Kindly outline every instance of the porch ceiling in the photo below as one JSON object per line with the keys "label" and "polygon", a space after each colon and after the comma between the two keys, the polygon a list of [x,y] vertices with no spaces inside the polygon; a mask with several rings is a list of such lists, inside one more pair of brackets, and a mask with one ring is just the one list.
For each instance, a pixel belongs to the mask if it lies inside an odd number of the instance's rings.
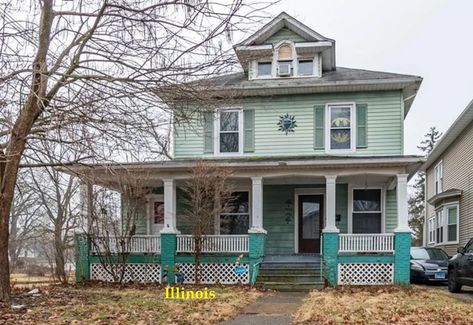
{"label": "porch ceiling", "polygon": [[[309,156],[307,157],[260,157],[224,159],[206,159],[206,161],[217,166],[224,166],[233,169],[233,177],[239,179],[247,179],[254,176],[260,176],[269,182],[293,182],[298,181],[316,183],[325,183],[325,175],[338,175],[337,181],[342,181],[346,178],[355,179],[362,183],[369,177],[371,181],[384,180],[397,174],[408,174],[410,178],[425,160],[422,156],[384,156],[362,157],[330,156]],[[154,162],[77,165],[57,168],[63,172],[77,176],[91,183],[119,190],[123,185],[132,186],[155,187],[162,186],[162,180],[172,178],[179,180],[189,178],[191,170],[195,165],[197,160],[170,160]]]}

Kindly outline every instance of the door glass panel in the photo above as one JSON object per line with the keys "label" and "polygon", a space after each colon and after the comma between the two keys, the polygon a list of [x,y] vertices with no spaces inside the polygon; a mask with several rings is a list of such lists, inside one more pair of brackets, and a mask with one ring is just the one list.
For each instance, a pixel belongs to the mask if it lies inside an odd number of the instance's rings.
{"label": "door glass panel", "polygon": [[154,202],[154,212],[153,217],[154,215],[153,221],[154,219],[154,224],[164,224],[164,203],[162,202],[156,202],[158,201]]}
{"label": "door glass panel", "polygon": [[320,226],[319,222],[320,204],[317,202],[313,202],[303,201],[302,204],[303,223],[302,234],[303,239],[319,239]]}

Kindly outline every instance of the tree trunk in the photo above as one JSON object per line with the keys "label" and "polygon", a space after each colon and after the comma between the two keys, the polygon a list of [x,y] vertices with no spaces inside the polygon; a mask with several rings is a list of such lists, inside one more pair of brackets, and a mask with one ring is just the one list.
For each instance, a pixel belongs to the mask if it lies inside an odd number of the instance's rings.
{"label": "tree trunk", "polygon": [[67,276],[65,270],[65,260],[64,253],[65,247],[62,238],[61,228],[57,229],[55,229],[54,239],[55,259],[55,274],[57,278],[61,283],[66,284],[67,282]]}
{"label": "tree trunk", "polygon": [[47,84],[47,72],[46,59],[49,48],[50,40],[50,35],[53,18],[52,5],[53,0],[44,0],[41,14],[40,25],[38,50],[33,65],[33,75],[30,93],[12,129],[7,147],[5,153],[1,153],[0,158],[0,272],[0,300],[6,301],[10,301],[10,276],[8,252],[9,236],[9,220],[19,168],[21,158],[24,151],[28,135],[31,131],[33,125],[42,112],[44,107]]}

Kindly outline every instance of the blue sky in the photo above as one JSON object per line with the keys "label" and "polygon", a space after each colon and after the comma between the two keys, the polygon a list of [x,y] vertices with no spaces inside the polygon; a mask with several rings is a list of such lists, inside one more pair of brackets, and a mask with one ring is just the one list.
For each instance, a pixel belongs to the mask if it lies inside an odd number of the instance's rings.
{"label": "blue sky", "polygon": [[473,1],[466,0],[307,0],[283,0],[269,10],[275,16],[281,11],[285,11],[323,35],[336,40],[338,66],[418,75],[425,78],[410,112],[405,121],[405,154],[418,154],[417,145],[430,126],[436,126],[444,132],[473,98],[473,27],[470,16],[473,12]]}

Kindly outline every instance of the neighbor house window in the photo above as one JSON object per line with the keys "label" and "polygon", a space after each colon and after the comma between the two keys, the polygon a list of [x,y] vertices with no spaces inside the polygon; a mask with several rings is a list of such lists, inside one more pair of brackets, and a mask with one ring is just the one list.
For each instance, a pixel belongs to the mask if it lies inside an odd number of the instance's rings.
{"label": "neighbor house window", "polygon": [[332,151],[352,150],[354,149],[353,120],[353,104],[349,104],[345,105],[328,105],[328,126],[326,129],[329,134],[327,136],[327,148]]}
{"label": "neighbor house window", "polygon": [[438,194],[442,192],[443,190],[443,162],[441,161],[440,163],[435,166],[435,171],[434,169],[435,175],[435,194]]}
{"label": "neighbor house window", "polygon": [[382,202],[381,198],[382,196],[381,189],[353,189],[353,198],[352,217],[353,233],[381,233],[382,221]]}
{"label": "neighbor house window", "polygon": [[216,138],[218,142],[217,145],[218,153],[224,154],[239,153],[243,150],[241,150],[242,145],[241,140],[241,110],[223,110],[219,112],[217,122],[217,136]]}
{"label": "neighbor house window", "polygon": [[272,74],[272,63],[270,62],[258,62],[257,65],[257,76],[260,77],[270,77]]}
{"label": "neighbor house window", "polygon": [[242,191],[232,193],[233,198],[229,208],[225,213],[221,213],[219,217],[220,225],[220,234],[247,234],[249,227],[249,192]]}
{"label": "neighbor house window", "polygon": [[301,75],[313,75],[313,60],[311,59],[302,59],[298,61],[298,74]]}
{"label": "neighbor house window", "polygon": [[436,243],[435,242],[435,234],[436,230],[435,223],[435,217],[436,216],[432,217],[428,220],[428,240],[430,244]]}
{"label": "neighbor house window", "polygon": [[450,242],[456,242],[458,239],[458,234],[457,236],[458,228],[459,210],[457,205],[454,206],[446,207],[447,223],[447,241]]}
{"label": "neighbor house window", "polygon": [[443,237],[444,229],[444,217],[443,210],[441,210],[436,212],[436,242],[438,243],[442,243],[443,241],[444,235]]}

